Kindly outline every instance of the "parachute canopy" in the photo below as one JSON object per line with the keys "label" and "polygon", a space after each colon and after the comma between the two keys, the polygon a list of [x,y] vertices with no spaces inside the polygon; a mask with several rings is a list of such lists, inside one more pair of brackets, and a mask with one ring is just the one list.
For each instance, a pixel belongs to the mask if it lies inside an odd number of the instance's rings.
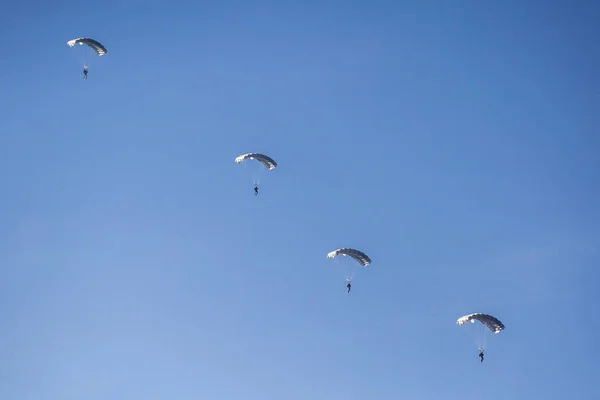
{"label": "parachute canopy", "polygon": [[236,163],[241,163],[248,159],[254,159],[261,163],[269,170],[271,170],[277,167],[277,163],[273,159],[268,156],[262,154],[256,153],[248,153],[238,156],[235,160]]}
{"label": "parachute canopy", "polygon": [[102,44],[95,40],[90,38],[76,38],[78,39],[74,39],[67,42],[68,46],[73,47],[78,43],[81,45],[86,45],[93,49],[99,56],[104,56],[107,52],[107,50]]}
{"label": "parachute canopy", "polygon": [[506,328],[505,327],[504,324],[496,318],[490,315],[481,313],[474,313],[472,314],[466,315],[458,319],[457,322],[458,325],[462,325],[470,321],[474,323],[475,319],[485,325],[492,333],[497,334]]}
{"label": "parachute canopy", "polygon": [[352,257],[356,261],[362,266],[365,267],[371,263],[371,259],[364,253],[358,250],[349,248],[341,248],[331,252],[326,256],[329,258],[334,258],[339,255],[348,256]]}

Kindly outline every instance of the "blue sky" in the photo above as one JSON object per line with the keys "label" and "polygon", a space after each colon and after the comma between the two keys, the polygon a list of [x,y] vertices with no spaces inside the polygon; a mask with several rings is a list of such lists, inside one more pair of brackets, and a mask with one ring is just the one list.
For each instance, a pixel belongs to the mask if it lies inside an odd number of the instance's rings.
{"label": "blue sky", "polygon": [[[3,188],[0,204],[0,398],[4,400],[137,399],[481,399],[599,399],[596,334],[600,328],[598,282],[599,209],[600,53],[598,47],[600,7],[592,1],[507,1],[500,4],[470,1],[104,2],[7,3],[0,17],[0,183]],[[473,338],[455,320],[470,312],[489,312],[502,320],[508,329],[489,340],[484,363],[479,362]],[[356,274],[351,294],[345,292],[343,271],[325,254],[342,246],[360,248],[373,258],[372,265]],[[257,151],[271,155],[280,165],[261,179],[261,194],[254,198],[249,172],[232,161],[238,154]],[[65,42],[84,35],[106,44],[108,55],[92,59],[88,81],[81,79],[81,47],[69,48]]]}

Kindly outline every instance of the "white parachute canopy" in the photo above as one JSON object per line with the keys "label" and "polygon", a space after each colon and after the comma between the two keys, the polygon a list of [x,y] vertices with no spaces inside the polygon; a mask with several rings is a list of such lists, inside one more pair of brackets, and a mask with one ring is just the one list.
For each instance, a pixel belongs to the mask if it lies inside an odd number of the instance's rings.
{"label": "white parachute canopy", "polygon": [[[336,259],[336,264],[342,267],[347,282],[351,282],[356,272],[361,269],[371,264],[371,258],[363,252],[359,250],[351,248],[340,248],[327,254],[327,259]],[[347,257],[349,261],[341,261]]]}
{"label": "white parachute canopy", "polygon": [[[236,157],[234,161],[238,164],[242,164],[244,168],[251,172],[252,178],[256,187],[260,183],[260,179],[263,174],[276,168],[277,164],[272,158],[266,155],[258,153],[247,153]],[[257,162],[248,162],[249,160],[253,160]]]}
{"label": "white parachute canopy", "polygon": [[494,316],[488,314],[478,313],[473,313],[461,317],[455,322],[460,326],[468,323],[469,322],[476,325],[474,331],[475,338],[474,338],[476,346],[481,350],[487,347],[488,337],[496,335],[505,329],[504,324]]}
{"label": "white parachute canopy", "polygon": [[340,255],[344,256],[348,256],[352,258],[357,262],[363,267],[367,266],[371,263],[371,259],[364,253],[358,250],[350,248],[341,248],[328,253],[327,258],[331,259],[336,257]]}
{"label": "white parachute canopy", "polygon": [[466,315],[458,319],[457,322],[458,325],[462,325],[468,322],[475,323],[475,321],[478,321],[488,328],[492,333],[497,334],[504,330],[505,328],[504,324],[496,318],[490,315],[481,313],[474,313],[472,314]]}
{"label": "white parachute canopy", "polygon": [[70,40],[66,43],[70,47],[74,47],[76,44],[89,46],[91,49],[95,51],[98,56],[104,56],[107,52],[106,47],[99,42],[93,39],[89,38],[81,37],[83,38],[78,38]]}
{"label": "white parachute canopy", "polygon": [[235,158],[235,162],[239,164],[249,159],[255,160],[259,162],[266,168],[269,170],[275,169],[277,167],[277,163],[270,157],[266,155],[258,153],[248,153],[239,156]]}

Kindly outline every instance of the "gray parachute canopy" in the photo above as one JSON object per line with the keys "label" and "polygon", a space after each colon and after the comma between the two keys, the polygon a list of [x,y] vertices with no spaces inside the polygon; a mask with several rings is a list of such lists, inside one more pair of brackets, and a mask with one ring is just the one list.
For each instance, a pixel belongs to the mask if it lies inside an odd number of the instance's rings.
{"label": "gray parachute canopy", "polygon": [[341,248],[331,252],[326,256],[329,258],[334,258],[340,255],[346,256],[350,256],[362,266],[365,267],[371,263],[371,259],[364,253],[358,250],[349,248]]}
{"label": "gray parachute canopy", "polygon": [[73,47],[77,44],[83,45],[84,44],[88,46],[94,50],[99,56],[104,56],[107,52],[107,50],[102,44],[95,40],[90,38],[77,38],[67,42],[68,46]]}
{"label": "gray parachute canopy", "polygon": [[270,157],[263,154],[255,153],[249,153],[238,156],[235,160],[236,163],[241,163],[248,159],[254,159],[263,164],[269,171],[277,167],[277,163]]}
{"label": "gray parachute canopy", "polygon": [[475,319],[485,325],[492,333],[497,334],[506,328],[505,327],[504,324],[496,318],[490,315],[481,313],[474,313],[472,314],[466,315],[458,319],[457,322],[458,325],[462,325],[470,321],[474,323]]}

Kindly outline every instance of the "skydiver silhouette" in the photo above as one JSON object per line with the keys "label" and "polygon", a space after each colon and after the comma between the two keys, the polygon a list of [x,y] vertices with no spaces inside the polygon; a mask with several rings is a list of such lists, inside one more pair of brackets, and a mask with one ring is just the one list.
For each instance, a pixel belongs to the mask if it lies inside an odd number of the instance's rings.
{"label": "skydiver silhouette", "polygon": [[88,68],[87,65],[84,65],[83,70],[83,79],[87,79],[88,72]]}
{"label": "skydiver silhouette", "polygon": [[351,287],[351,281],[349,280],[347,280],[347,286],[346,284],[347,290],[347,292],[350,293]]}
{"label": "skydiver silhouette", "polygon": [[484,358],[484,356],[483,349],[480,349],[479,358],[480,358],[480,362],[483,362]]}
{"label": "skydiver silhouette", "polygon": [[259,189],[258,184],[255,184],[254,187],[254,194],[255,196],[258,195]]}

